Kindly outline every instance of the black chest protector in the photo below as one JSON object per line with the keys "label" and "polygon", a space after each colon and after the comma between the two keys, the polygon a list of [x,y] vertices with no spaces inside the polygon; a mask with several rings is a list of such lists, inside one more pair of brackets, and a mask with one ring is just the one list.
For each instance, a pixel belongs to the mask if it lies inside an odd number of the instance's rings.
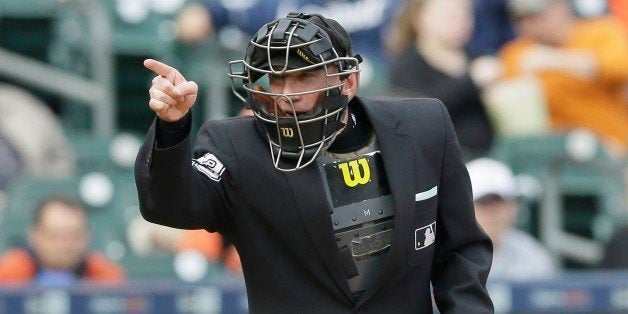
{"label": "black chest protector", "polygon": [[317,158],[319,168],[323,175],[327,199],[331,209],[331,219],[339,253],[350,289],[354,296],[359,297],[375,279],[383,263],[391,245],[393,226],[393,202],[376,139],[373,134],[367,146],[355,152],[342,154],[324,153]]}

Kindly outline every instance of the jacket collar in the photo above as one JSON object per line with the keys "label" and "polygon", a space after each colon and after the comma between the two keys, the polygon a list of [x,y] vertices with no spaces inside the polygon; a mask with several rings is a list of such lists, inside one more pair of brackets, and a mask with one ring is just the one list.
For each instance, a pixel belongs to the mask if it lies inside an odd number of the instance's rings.
{"label": "jacket collar", "polygon": [[391,277],[397,267],[404,263],[407,239],[405,235],[410,228],[414,212],[415,170],[415,164],[416,156],[414,148],[415,140],[411,134],[408,126],[403,124],[398,116],[391,112],[385,103],[385,99],[361,99],[378,139],[381,150],[381,154],[394,203],[394,227],[392,244],[386,260],[375,281],[369,287],[357,304],[362,304],[379,289],[386,279]]}

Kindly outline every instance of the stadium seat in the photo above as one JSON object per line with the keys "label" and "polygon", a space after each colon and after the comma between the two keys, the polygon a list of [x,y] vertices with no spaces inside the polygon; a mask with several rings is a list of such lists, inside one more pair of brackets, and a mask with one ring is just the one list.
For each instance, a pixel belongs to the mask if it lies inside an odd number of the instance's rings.
{"label": "stadium seat", "polygon": [[[622,175],[624,166],[619,162],[610,158],[596,142],[594,149],[584,154],[589,154],[588,158],[578,160],[578,154],[570,151],[569,147],[573,138],[569,133],[540,136],[516,137],[498,139],[492,152],[492,156],[510,165],[516,175],[526,174],[538,180],[542,192],[541,199],[525,200],[522,203],[524,209],[523,214],[527,216],[520,227],[542,238],[542,230],[543,216],[541,212],[549,198],[556,198],[555,205],[561,208],[561,220],[558,232],[569,237],[574,236],[589,242],[598,248],[609,237],[614,225],[622,220],[621,213],[624,209],[623,196],[625,189]],[[582,267],[593,266],[597,258],[591,256],[583,260],[571,261],[567,258],[567,266]],[[556,181],[557,187],[549,186]]]}

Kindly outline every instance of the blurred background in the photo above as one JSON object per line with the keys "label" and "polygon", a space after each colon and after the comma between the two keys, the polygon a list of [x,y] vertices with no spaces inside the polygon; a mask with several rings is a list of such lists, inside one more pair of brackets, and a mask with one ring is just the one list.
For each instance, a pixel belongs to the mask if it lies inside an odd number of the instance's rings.
{"label": "blurred background", "polygon": [[[265,23],[293,11],[317,12],[341,22],[352,36],[354,51],[363,55],[360,92],[361,96],[434,97],[443,100],[450,113],[467,161],[491,159],[501,166],[483,165],[473,191],[486,185],[486,196],[512,201],[513,209],[485,209],[492,199],[476,198],[478,219],[496,245],[496,266],[499,256],[519,256],[516,267],[504,257],[488,284],[499,313],[573,312],[584,313],[628,313],[628,0],[202,0],[0,0],[0,269],[0,313],[233,313],[246,312],[246,298],[237,252],[223,238],[203,231],[181,231],[151,224],[140,218],[132,167],[143,136],[155,117],[147,105],[152,74],[141,65],[146,57],[168,63],[199,84],[201,94],[194,109],[193,132],[206,120],[241,115],[242,105],[233,95],[226,74],[228,60],[241,59],[249,36]],[[102,287],[89,271],[77,272],[75,264],[67,270],[74,275],[41,273],[46,263],[37,234],[44,233],[68,246],[78,234],[57,234],[44,218],[53,215],[41,202],[60,196],[76,201],[84,210],[90,245],[79,254],[88,270],[92,252],[123,273],[120,281]],[[507,168],[503,182],[484,183],[498,177],[502,166]],[[523,237],[504,237],[515,232]],[[34,266],[24,271],[24,263]]]}

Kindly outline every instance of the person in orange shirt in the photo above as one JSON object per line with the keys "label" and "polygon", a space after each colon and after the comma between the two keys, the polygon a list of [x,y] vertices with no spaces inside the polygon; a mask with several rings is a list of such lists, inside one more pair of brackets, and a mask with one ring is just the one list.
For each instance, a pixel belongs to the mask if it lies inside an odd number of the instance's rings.
{"label": "person in orange shirt", "polygon": [[226,242],[220,234],[216,233],[210,233],[202,229],[197,230],[187,230],[182,233],[175,246],[175,250],[179,252],[187,250],[193,250],[201,253],[210,261],[216,263],[221,263],[230,274],[237,275],[242,274],[242,268],[239,256],[235,248],[232,244]]}
{"label": "person in orange shirt", "polygon": [[627,30],[628,28],[628,0],[609,0],[608,2],[610,9],[611,13],[617,17],[624,25]]}
{"label": "person in orange shirt", "polygon": [[33,224],[28,233],[29,247],[15,248],[8,251],[0,258],[0,285],[33,283],[58,286],[70,285],[81,280],[103,283],[119,283],[125,280],[125,273],[121,267],[105,258],[102,254],[88,251],[90,236],[88,228],[87,215],[83,206],[79,203],[72,200],[58,197],[52,197],[44,201],[36,210]]}
{"label": "person in orange shirt", "polygon": [[624,156],[628,147],[628,98],[626,92],[628,81],[628,36],[618,21],[611,17],[588,20],[579,20],[572,14],[570,2],[566,0],[509,0],[509,8],[516,21],[519,37],[502,48],[500,55],[504,68],[505,79],[525,75],[536,75],[540,80],[545,94],[552,125],[555,130],[564,130],[581,127],[592,130],[606,143],[611,153],[617,156]]}

